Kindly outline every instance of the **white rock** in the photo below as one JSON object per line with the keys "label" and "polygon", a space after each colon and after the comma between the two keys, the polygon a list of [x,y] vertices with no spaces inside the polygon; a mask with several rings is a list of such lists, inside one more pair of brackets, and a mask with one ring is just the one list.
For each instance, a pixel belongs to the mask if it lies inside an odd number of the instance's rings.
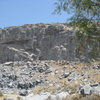
{"label": "white rock", "polygon": [[81,94],[82,94],[85,95],[83,94],[87,95],[91,94],[92,90],[92,87],[88,84],[84,86],[81,88]]}
{"label": "white rock", "polygon": [[69,94],[68,92],[63,92],[59,93],[55,96],[58,98],[60,99],[58,100],[62,100],[66,98]]}
{"label": "white rock", "polygon": [[12,62],[5,62],[4,65],[12,65],[14,63]]}
{"label": "white rock", "polygon": [[25,97],[23,100],[46,100],[50,94],[51,93],[44,93],[42,94],[36,94],[38,95],[31,94]]}
{"label": "white rock", "polygon": [[57,100],[57,99],[56,95],[50,95],[49,98],[51,100]]}
{"label": "white rock", "polygon": [[92,87],[92,91],[95,93],[100,94],[100,84],[97,85],[99,86],[96,86]]}

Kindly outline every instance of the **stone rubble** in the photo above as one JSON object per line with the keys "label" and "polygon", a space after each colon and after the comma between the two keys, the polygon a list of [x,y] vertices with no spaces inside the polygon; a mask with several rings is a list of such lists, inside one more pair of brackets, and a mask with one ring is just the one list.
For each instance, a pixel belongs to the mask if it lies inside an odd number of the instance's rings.
{"label": "stone rubble", "polygon": [[[70,89],[72,89],[73,88],[69,86],[72,84],[77,84],[78,87],[74,87],[77,88],[76,92],[79,91],[80,91],[81,94],[86,95],[93,93],[97,93],[100,94],[100,86],[99,82],[98,84],[93,83],[89,75],[90,74],[91,76],[91,73],[89,73],[89,70],[93,70],[92,69],[96,71],[97,74],[97,71],[99,76],[100,74],[100,70],[94,69],[95,68],[91,66],[90,68],[88,67],[82,67],[85,68],[81,71],[83,72],[78,71],[79,67],[76,65],[75,67],[74,63],[71,62],[71,66],[68,65],[68,62],[66,66],[61,63],[62,62],[57,63],[56,61],[32,61],[34,62],[28,61],[29,62],[21,61],[17,61],[13,62],[6,62],[2,64],[0,64],[0,92],[5,93],[17,93],[21,95],[22,96],[26,96],[30,94],[30,92],[34,91],[34,89],[39,87],[40,85],[41,89],[43,87],[48,87],[48,91],[49,87],[53,87],[57,86],[59,87],[58,90],[55,91],[55,88],[54,90],[55,92],[60,91],[60,92],[67,91],[69,94],[72,93]],[[64,90],[64,84],[66,84],[65,86],[66,90]],[[98,64],[94,66],[97,66],[98,68],[99,64]],[[57,65],[58,66],[57,69],[55,66]],[[81,80],[81,82],[78,82],[78,80]],[[61,82],[63,80],[66,82]],[[53,92],[53,89],[52,91],[49,92]],[[59,66],[63,65],[60,67]],[[61,68],[61,70],[59,69],[60,68]],[[70,69],[72,70],[69,70]]]}

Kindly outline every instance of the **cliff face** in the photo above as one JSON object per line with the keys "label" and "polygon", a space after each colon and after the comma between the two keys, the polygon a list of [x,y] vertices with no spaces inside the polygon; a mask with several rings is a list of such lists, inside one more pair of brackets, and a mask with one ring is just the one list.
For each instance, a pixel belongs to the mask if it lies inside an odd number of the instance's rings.
{"label": "cliff face", "polygon": [[61,24],[57,23],[58,24],[32,24],[20,26],[10,27],[2,29],[0,29],[0,60],[3,61],[19,60],[28,58],[30,57],[34,59],[47,60],[75,60],[75,45],[74,41],[75,39],[75,35],[73,31],[72,27],[69,27],[71,26],[65,24]]}
{"label": "cliff face", "polygon": [[[3,29],[0,29],[0,62],[11,61],[16,61],[25,59],[32,60],[40,59],[41,60],[67,60],[71,61],[80,60],[87,60],[89,57],[88,52],[92,50],[90,49],[95,49],[96,47],[99,51],[100,49],[100,47],[96,45],[94,44],[96,43],[89,43],[89,44],[84,41],[84,38],[81,42],[80,40],[80,44],[86,44],[86,46],[83,50],[81,55],[79,51],[75,48],[77,48],[75,41],[76,43],[76,37],[75,32],[73,28],[67,24],[55,23],[51,24],[29,24],[21,26],[8,27]],[[96,50],[94,50],[95,52],[96,54]],[[98,45],[100,44],[98,43],[97,43]]]}

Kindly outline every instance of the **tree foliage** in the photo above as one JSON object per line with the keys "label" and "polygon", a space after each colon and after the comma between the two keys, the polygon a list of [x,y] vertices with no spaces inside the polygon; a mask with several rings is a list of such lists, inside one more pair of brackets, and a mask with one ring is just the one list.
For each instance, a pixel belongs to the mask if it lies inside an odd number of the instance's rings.
{"label": "tree foliage", "polygon": [[100,58],[100,0],[58,0],[54,3],[56,4],[56,8],[54,12],[54,13],[59,14],[61,14],[63,10],[64,11],[68,13],[71,13],[72,15],[72,17],[70,19],[70,24],[75,26],[77,38],[77,51],[79,52],[83,51],[88,48],[88,54],[85,55],[87,55],[91,58],[97,59],[95,58]]}

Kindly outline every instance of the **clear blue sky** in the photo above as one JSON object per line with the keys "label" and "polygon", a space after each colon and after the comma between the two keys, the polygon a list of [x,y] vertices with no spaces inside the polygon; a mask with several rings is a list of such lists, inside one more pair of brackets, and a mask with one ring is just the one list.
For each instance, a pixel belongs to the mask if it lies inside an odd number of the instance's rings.
{"label": "clear blue sky", "polygon": [[66,19],[69,18],[70,15],[69,15],[65,13],[64,13],[61,15],[53,15],[52,12],[53,12],[55,7],[54,2],[57,0],[0,0],[0,28],[11,26],[21,25],[26,24],[43,23],[47,23],[62,22],[66,22]]}

